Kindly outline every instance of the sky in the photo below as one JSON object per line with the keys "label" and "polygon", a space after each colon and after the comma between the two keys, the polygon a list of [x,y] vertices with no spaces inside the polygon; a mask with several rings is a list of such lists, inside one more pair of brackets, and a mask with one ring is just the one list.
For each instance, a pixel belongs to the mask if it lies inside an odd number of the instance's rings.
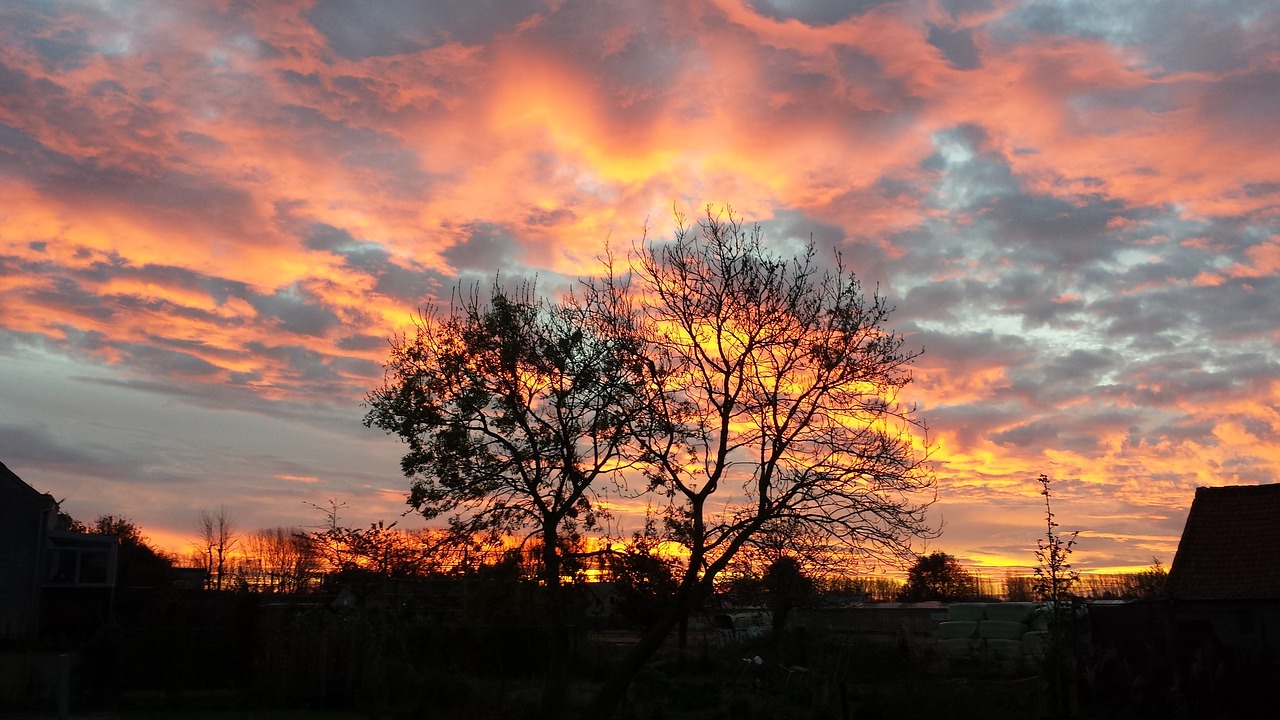
{"label": "sky", "polygon": [[353,527],[384,519],[409,528],[398,442],[362,425],[364,395],[381,381],[388,338],[460,283],[527,277],[552,294],[597,271],[602,248],[671,236],[675,211],[693,217],[729,205],[784,253],[812,238],[823,258],[838,250],[868,289],[878,288],[897,308],[889,324],[922,350],[908,394],[929,426],[939,490],[930,516],[943,532],[928,544],[982,570],[1028,564],[1045,524],[1038,474],[1051,477],[1058,523],[1081,534],[1072,561],[1085,572],[1170,564],[1196,487],[1274,482],[1280,467],[1280,7],[1274,0],[943,0],[898,2],[814,0],[530,0],[455,2],[0,0],[0,460],[81,520],[109,513],[129,516],[158,544],[180,552],[195,536],[199,510],[225,506],[242,529],[321,523],[316,506],[337,498]]}

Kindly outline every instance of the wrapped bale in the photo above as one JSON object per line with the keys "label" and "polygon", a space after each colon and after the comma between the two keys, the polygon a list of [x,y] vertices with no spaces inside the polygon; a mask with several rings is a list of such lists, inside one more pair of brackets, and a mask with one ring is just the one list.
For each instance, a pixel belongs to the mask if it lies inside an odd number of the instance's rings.
{"label": "wrapped bale", "polygon": [[1037,608],[1036,603],[1026,602],[1001,602],[988,604],[986,608],[985,619],[992,620],[1025,623],[1030,621]]}
{"label": "wrapped bale", "polygon": [[985,617],[985,612],[987,607],[987,603],[951,603],[947,609],[947,621],[982,621]]}
{"label": "wrapped bale", "polygon": [[1049,629],[1052,613],[1051,609],[1046,604],[1037,604],[1034,609],[1032,616],[1029,622],[1030,629],[1036,631],[1045,631]]}
{"label": "wrapped bale", "polygon": [[982,620],[979,624],[979,636],[984,639],[993,640],[991,639],[1021,641],[1023,634],[1029,629],[1025,623],[1000,620]]}
{"label": "wrapped bale", "polygon": [[1046,630],[1031,630],[1024,634],[1022,639],[1023,651],[1025,655],[1037,657],[1044,657],[1048,652],[1050,641],[1050,633]]}
{"label": "wrapped bale", "polygon": [[939,624],[937,632],[937,636],[941,639],[958,639],[973,638],[977,637],[979,621],[944,621]]}
{"label": "wrapped bale", "polygon": [[[1034,606],[1034,610],[1028,622],[1030,629],[1039,631],[1049,629],[1053,616],[1053,609],[1050,603],[1039,603]],[[1087,605],[1082,603],[1067,607],[1064,603],[1063,610],[1063,621],[1069,621],[1074,613],[1077,626],[1087,629],[1088,625],[1087,621],[1088,611]]]}
{"label": "wrapped bale", "polygon": [[961,638],[955,639],[945,639],[939,640],[939,651],[944,657],[955,659],[972,658],[976,653],[978,646],[977,640]]}
{"label": "wrapped bale", "polygon": [[988,652],[992,657],[1003,660],[1008,659],[1015,659],[1023,657],[1023,642],[1020,640],[1002,639],[989,639],[985,641]]}

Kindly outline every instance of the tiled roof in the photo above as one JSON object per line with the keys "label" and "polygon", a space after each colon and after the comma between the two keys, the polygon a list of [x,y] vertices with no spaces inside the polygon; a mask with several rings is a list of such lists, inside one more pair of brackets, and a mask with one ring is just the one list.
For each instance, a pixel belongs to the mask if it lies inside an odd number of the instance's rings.
{"label": "tiled roof", "polygon": [[1280,483],[1255,486],[1205,487],[1197,489],[1168,579],[1168,590],[1173,599],[1196,600],[1219,599],[1280,599]]}

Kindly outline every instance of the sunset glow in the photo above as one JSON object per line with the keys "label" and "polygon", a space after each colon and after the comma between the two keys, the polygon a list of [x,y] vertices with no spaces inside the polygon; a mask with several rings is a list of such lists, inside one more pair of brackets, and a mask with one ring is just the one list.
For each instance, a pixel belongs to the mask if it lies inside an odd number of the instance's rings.
{"label": "sunset glow", "polygon": [[[695,222],[709,204],[761,225],[768,247],[789,255],[812,238],[824,267],[839,253],[869,293],[877,289],[897,307],[888,324],[923,353],[902,396],[927,421],[939,486],[932,517],[944,528],[932,548],[984,569],[1030,565],[1044,521],[1037,474],[1050,476],[1062,528],[1082,531],[1073,563],[1082,571],[1169,565],[1196,486],[1275,483],[1280,461],[1280,10],[1249,0],[1142,2],[1005,0],[588,2],[533,0],[497,3],[183,2],[11,2],[0,3],[0,460],[79,519],[124,514],[160,544],[181,552],[201,509],[225,505],[243,530],[321,522],[312,504],[340,497],[352,525],[399,520],[409,483],[399,474],[400,445],[361,424],[363,396],[381,380],[388,336],[408,330],[417,309],[448,301],[459,282],[533,278],[542,292],[559,293],[600,268],[605,245],[624,255],[636,240],[670,238],[676,211]],[[640,505],[615,498],[620,529],[637,529]]]}

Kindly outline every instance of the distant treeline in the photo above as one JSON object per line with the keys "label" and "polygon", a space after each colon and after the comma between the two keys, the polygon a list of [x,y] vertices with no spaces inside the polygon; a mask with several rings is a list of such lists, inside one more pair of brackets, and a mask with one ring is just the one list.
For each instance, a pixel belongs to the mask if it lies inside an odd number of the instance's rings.
{"label": "distant treeline", "polygon": [[[519,546],[510,541],[460,543],[445,530],[405,530],[381,521],[362,528],[343,527],[337,515],[342,506],[335,503],[324,509],[327,522],[318,529],[283,527],[242,532],[223,514],[221,532],[207,533],[185,556],[171,555],[152,548],[139,527],[123,517],[103,516],[92,525],[71,522],[77,530],[115,535],[121,539],[120,577],[125,585],[145,585],[163,581],[163,560],[175,567],[202,570],[205,588],[253,592],[294,594],[332,590],[334,583],[357,576],[397,579],[420,579],[500,575],[514,579],[534,581],[541,555],[535,542]],[[656,544],[635,538],[620,542],[582,541],[563,571],[566,582],[608,582],[628,586],[643,594],[660,595],[674,583],[671,558],[665,558]],[[800,558],[798,571],[807,577],[815,596],[875,602],[910,600],[904,580],[890,575],[863,575],[845,572],[836,558]],[[1167,572],[1156,562],[1149,569],[1133,573],[1081,574],[1073,589],[1084,600],[1130,600],[1160,597]],[[997,577],[958,567],[940,600],[1035,600],[1033,576],[1011,572]],[[747,554],[719,584],[725,598],[749,603],[756,599],[751,589],[778,559],[767,553]]]}

